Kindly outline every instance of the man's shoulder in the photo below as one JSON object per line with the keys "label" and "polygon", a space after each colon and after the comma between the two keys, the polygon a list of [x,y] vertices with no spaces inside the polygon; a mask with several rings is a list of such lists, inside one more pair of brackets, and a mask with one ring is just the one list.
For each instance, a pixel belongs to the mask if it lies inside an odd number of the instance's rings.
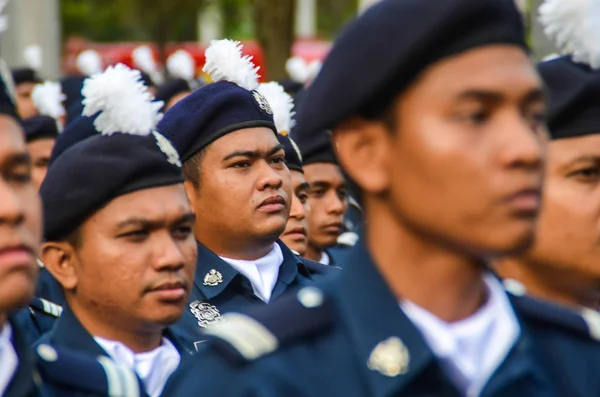
{"label": "man's shoulder", "polygon": [[336,266],[325,265],[315,261],[302,257],[298,256],[298,258],[303,264],[311,275],[326,276],[324,275],[338,274],[341,269]]}
{"label": "man's shoulder", "polygon": [[63,347],[57,347],[46,344],[39,344],[34,349],[37,360],[37,368],[41,381],[42,387],[49,396],[87,395],[92,396],[144,396],[143,386],[133,371],[126,367],[116,363],[107,357],[95,357]]}

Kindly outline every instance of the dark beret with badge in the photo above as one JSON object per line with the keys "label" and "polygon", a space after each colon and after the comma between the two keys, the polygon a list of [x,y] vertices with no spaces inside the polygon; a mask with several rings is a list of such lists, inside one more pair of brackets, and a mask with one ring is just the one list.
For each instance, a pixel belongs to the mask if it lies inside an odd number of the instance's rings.
{"label": "dark beret with badge", "polygon": [[240,43],[229,40],[214,40],[206,51],[206,61],[203,71],[210,75],[213,82],[195,91],[168,110],[158,126],[158,130],[173,142],[184,162],[213,142],[226,134],[242,129],[256,127],[266,127],[277,133],[270,106],[261,94],[256,91],[258,84],[257,68],[252,64],[250,57],[242,56]]}
{"label": "dark beret with badge", "polygon": [[[394,99],[410,85],[425,68],[439,60],[481,46],[497,44],[515,45],[527,51],[522,18],[513,0],[483,1],[463,0],[405,0],[401,1],[384,0],[371,7],[358,19],[349,25],[336,40],[318,75],[298,105],[297,123],[300,130],[296,137],[302,150],[302,140],[312,140],[351,116],[374,118],[380,115],[393,103]],[[356,65],[360,65],[360,78],[358,78]]]}
{"label": "dark beret with badge", "polygon": [[303,172],[303,168],[302,155],[298,146],[289,134],[294,125],[294,102],[290,94],[286,91],[284,86],[276,82],[271,82],[267,83],[260,83],[258,91],[267,101],[272,109],[274,121],[278,134],[277,138],[279,142],[284,148],[286,165],[291,170]]}
{"label": "dark beret with badge", "polygon": [[54,241],[64,239],[100,208],[115,198],[122,195],[145,189],[182,183],[181,163],[177,151],[165,137],[153,130],[160,116],[159,110],[161,103],[152,102],[146,87],[140,84],[139,72],[120,64],[86,80],[83,91],[84,115],[96,115],[93,124],[98,133],[67,148],[52,164],[40,189],[44,208],[45,239]]}
{"label": "dark beret with badge", "polygon": [[12,70],[12,75],[14,83],[18,86],[18,85],[26,83],[41,83],[41,80],[34,69],[30,68],[17,68]]}
{"label": "dark beret with badge", "polygon": [[98,135],[98,132],[94,126],[95,117],[89,117],[80,115],[67,125],[64,131],[58,136],[52,151],[49,162],[50,165],[54,163],[59,156],[69,148],[77,143],[93,136]]}

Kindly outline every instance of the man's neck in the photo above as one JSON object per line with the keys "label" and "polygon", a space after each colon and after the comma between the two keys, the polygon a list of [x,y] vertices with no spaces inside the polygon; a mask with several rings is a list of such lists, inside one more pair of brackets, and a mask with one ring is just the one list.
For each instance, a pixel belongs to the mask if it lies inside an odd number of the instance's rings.
{"label": "man's neck", "polygon": [[573,269],[562,269],[530,263],[523,259],[512,258],[497,261],[495,268],[503,279],[515,279],[524,285],[528,294],[572,308],[585,307],[595,310],[600,309],[600,283],[589,276],[579,273]]}
{"label": "man's neck", "polygon": [[365,230],[366,242],[378,269],[385,279],[387,284],[398,299],[406,299],[435,315],[446,322],[454,322],[468,317],[474,313],[484,304],[486,297],[486,288],[483,278],[484,266],[475,258],[455,252],[432,239],[419,235],[400,224],[389,212],[380,207],[369,211]]}
{"label": "man's neck", "polygon": [[206,247],[218,256],[236,260],[242,260],[251,261],[259,259],[267,255],[272,251],[278,237],[267,237],[263,239],[252,239],[244,240],[240,238],[220,239],[216,238],[208,233],[196,233],[196,239]]}
{"label": "man's neck", "polygon": [[135,353],[141,353],[153,350],[161,345],[164,328],[160,326],[150,327],[145,329],[132,327],[127,329],[125,322],[116,318],[110,313],[102,313],[102,309],[96,307],[92,310],[85,308],[74,299],[67,298],[67,302],[70,308],[81,324],[93,337],[99,337],[110,340],[121,342]]}
{"label": "man's neck", "polygon": [[308,259],[313,261],[318,262],[321,260],[323,254],[323,250],[314,245],[309,243],[305,252],[304,257]]}

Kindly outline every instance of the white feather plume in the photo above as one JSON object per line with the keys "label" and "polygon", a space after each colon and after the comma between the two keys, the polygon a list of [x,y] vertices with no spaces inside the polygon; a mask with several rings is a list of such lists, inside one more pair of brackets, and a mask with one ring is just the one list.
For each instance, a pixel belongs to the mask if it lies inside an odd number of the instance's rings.
{"label": "white feather plume", "polygon": [[554,53],[550,53],[552,54],[549,54],[544,57],[543,56],[542,62],[545,62],[550,61],[555,59],[560,58],[560,54]]}
{"label": "white feather plume", "polygon": [[32,98],[35,106],[39,111],[41,115],[45,115],[57,119],[66,114],[65,110],[62,104],[66,97],[62,92],[61,85],[59,82],[46,81],[42,84],[39,84],[35,86],[32,92]]}
{"label": "white feather plume", "polygon": [[157,69],[157,64],[154,58],[151,48],[147,45],[141,45],[134,49],[132,53],[132,59],[135,67],[146,73],[151,74],[155,73]]}
{"label": "white feather plume", "polygon": [[23,54],[24,60],[28,67],[36,71],[40,71],[43,66],[43,55],[42,48],[38,45],[29,45],[24,49]]}
{"label": "white feather plume", "polygon": [[555,42],[556,46],[565,54],[571,54],[574,61],[585,63],[594,68],[600,68],[600,2],[596,0],[545,0],[543,4],[539,7],[540,21],[544,27],[545,34]]}
{"label": "white feather plume", "polygon": [[316,78],[322,67],[322,61],[318,60],[314,60],[308,65],[308,69],[309,73],[308,82],[312,82]]}
{"label": "white feather plume", "polygon": [[[0,34],[8,29],[8,16],[6,15],[0,15]],[[0,14],[2,13],[4,9],[8,4],[10,0],[0,0]]]}
{"label": "white feather plume", "polygon": [[82,91],[84,108],[83,115],[92,116],[100,112],[94,122],[95,128],[104,135],[110,135],[117,132],[138,135],[149,135],[155,127],[162,116],[160,109],[163,105],[162,101],[152,102],[153,98],[141,80],[141,73],[137,70],[133,70],[122,64],[108,67],[102,74],[97,74],[85,80]]}
{"label": "white feather plume", "polygon": [[309,67],[303,58],[299,57],[293,57],[288,59],[285,65],[285,69],[292,80],[298,83],[305,84],[309,79]]}
{"label": "white feather plume", "polygon": [[166,65],[169,73],[172,77],[179,78],[187,80],[191,80],[195,78],[195,62],[193,58],[187,51],[180,49],[175,52],[168,57]]}
{"label": "white feather plume", "polygon": [[293,118],[295,114],[294,109],[294,105],[292,97],[284,91],[284,88],[276,82],[269,82],[260,84],[257,91],[265,97],[272,109],[275,125],[279,133],[285,134],[289,134],[290,130],[294,126],[294,122]]}
{"label": "white feather plume", "polygon": [[259,68],[252,63],[252,57],[247,55],[242,55],[242,45],[237,41],[225,39],[221,40],[212,40],[205,53],[206,61],[202,71],[209,74],[213,82],[224,81],[228,81],[236,84],[248,90],[255,90],[258,86],[258,73]]}
{"label": "white feather plume", "polygon": [[91,76],[98,73],[101,73],[103,69],[102,66],[102,60],[100,54],[94,50],[90,49],[84,51],[79,54],[76,60],[77,69],[85,76]]}

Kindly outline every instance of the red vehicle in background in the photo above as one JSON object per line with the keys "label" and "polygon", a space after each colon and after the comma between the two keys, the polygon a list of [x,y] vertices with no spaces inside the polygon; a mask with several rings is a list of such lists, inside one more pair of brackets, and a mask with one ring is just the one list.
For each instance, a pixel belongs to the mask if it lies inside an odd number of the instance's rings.
{"label": "red vehicle in background", "polygon": [[[66,41],[63,68],[63,73],[68,74],[76,74],[75,60],[78,54],[87,49],[93,49],[99,52],[105,66],[122,63],[134,68],[132,56],[133,50],[142,45],[147,45],[151,48],[155,60],[159,61],[161,57],[158,46],[152,43],[139,42],[105,43],[90,42],[80,38],[71,38]],[[329,51],[331,44],[330,42],[315,40],[301,40],[294,42],[292,49],[292,56],[299,56],[307,62],[324,59]],[[197,75],[201,76],[205,60],[204,53],[208,45],[208,43],[184,42],[169,44],[166,48],[165,59],[175,51],[182,49],[190,53],[196,64]],[[243,53],[253,57],[253,61],[260,69],[261,80],[268,80],[268,72],[265,67],[265,61],[262,49],[256,41],[243,41]]]}

